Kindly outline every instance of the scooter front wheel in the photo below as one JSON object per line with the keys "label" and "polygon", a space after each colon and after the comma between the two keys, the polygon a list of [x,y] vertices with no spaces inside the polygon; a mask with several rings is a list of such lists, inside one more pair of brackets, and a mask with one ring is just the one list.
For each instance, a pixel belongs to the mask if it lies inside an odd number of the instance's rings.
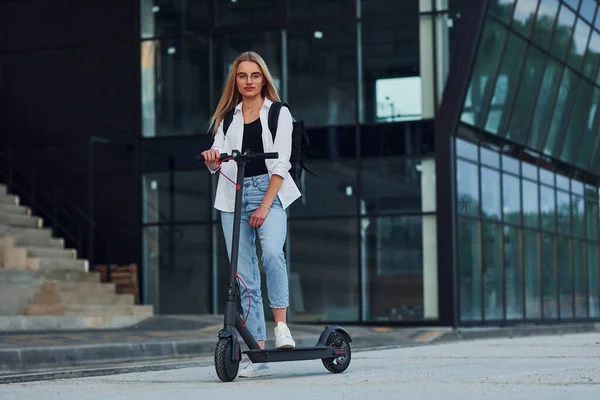
{"label": "scooter front wheel", "polygon": [[351,358],[351,350],[349,341],[347,337],[343,334],[339,332],[335,331],[328,336],[326,344],[330,347],[338,349],[344,349],[347,353],[344,355],[339,357],[329,358],[322,359],[322,363],[329,372],[334,373],[340,373],[346,370],[350,364]]}
{"label": "scooter front wheel", "polygon": [[226,382],[231,382],[236,378],[239,368],[239,361],[240,357],[238,357],[238,361],[233,361],[233,349],[232,340],[225,338],[221,338],[218,342],[215,351],[214,359],[216,372],[221,381]]}

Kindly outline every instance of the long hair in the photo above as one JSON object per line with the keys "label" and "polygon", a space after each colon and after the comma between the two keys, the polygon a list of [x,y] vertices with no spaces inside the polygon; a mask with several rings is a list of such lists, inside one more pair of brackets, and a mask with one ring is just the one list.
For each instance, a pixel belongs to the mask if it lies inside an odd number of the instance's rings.
{"label": "long hair", "polygon": [[221,97],[217,107],[209,122],[209,126],[211,126],[215,135],[219,125],[227,113],[243,100],[241,93],[237,90],[236,79],[237,70],[240,63],[244,61],[251,61],[257,63],[260,69],[266,82],[261,91],[261,95],[274,102],[280,102],[279,96],[272,77],[265,62],[261,56],[256,53],[251,51],[247,51],[239,55],[234,62],[226,79]]}

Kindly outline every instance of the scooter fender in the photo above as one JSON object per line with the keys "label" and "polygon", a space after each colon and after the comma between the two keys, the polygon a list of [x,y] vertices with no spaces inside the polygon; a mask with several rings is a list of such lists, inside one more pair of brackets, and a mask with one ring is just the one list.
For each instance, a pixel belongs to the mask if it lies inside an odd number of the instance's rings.
{"label": "scooter fender", "polygon": [[231,356],[233,362],[237,362],[241,360],[241,346],[237,337],[237,335],[233,334],[225,329],[222,329],[218,334],[219,339],[227,339],[231,340],[233,350]]}
{"label": "scooter fender", "polygon": [[339,332],[345,336],[348,342],[352,342],[351,336],[349,334],[345,329],[339,326],[330,326],[332,327],[327,327],[321,334],[317,343],[317,346],[326,346],[327,340],[330,334],[336,331]]}

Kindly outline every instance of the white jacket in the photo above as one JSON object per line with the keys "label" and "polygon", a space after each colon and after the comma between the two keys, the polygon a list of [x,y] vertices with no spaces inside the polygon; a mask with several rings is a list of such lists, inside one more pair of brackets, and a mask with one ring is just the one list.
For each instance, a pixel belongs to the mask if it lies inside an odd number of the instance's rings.
{"label": "white jacket", "polygon": [[[278,152],[279,159],[270,159],[264,160],[270,177],[274,174],[284,177],[278,196],[285,209],[302,195],[289,173],[291,166],[290,160],[291,152],[292,126],[293,120],[288,107],[282,107],[280,112],[277,131],[274,144],[268,125],[268,114],[272,101],[266,98],[260,111],[260,119],[262,127],[262,137],[264,152]],[[223,121],[220,123],[211,149],[215,149],[222,153],[231,154],[232,150],[243,151],[242,147],[244,124],[243,115],[241,109],[243,103],[239,103],[235,108],[233,119],[225,136],[223,129]],[[219,210],[227,212],[233,212],[235,203],[235,185],[219,174],[214,207]],[[237,175],[237,164],[233,161],[228,161],[221,164],[221,170],[224,174],[235,182]],[[214,174],[216,170],[208,169]],[[250,162],[264,162],[259,160]]]}

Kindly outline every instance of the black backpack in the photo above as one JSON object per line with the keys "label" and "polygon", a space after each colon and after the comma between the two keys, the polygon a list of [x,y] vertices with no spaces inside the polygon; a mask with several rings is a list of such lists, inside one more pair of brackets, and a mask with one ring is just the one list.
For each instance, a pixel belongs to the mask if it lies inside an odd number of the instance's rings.
{"label": "black backpack", "polygon": [[[294,121],[292,133],[292,146],[290,159],[291,167],[289,171],[294,181],[300,189],[301,183],[302,171],[305,170],[312,175],[317,176],[305,166],[303,160],[306,148],[310,147],[309,139],[303,121]],[[268,126],[272,134],[273,142],[275,141],[279,115],[282,106],[290,108],[288,104],[284,102],[273,102],[270,108],[268,116]],[[225,135],[233,119],[234,108],[225,115],[223,129]]]}

